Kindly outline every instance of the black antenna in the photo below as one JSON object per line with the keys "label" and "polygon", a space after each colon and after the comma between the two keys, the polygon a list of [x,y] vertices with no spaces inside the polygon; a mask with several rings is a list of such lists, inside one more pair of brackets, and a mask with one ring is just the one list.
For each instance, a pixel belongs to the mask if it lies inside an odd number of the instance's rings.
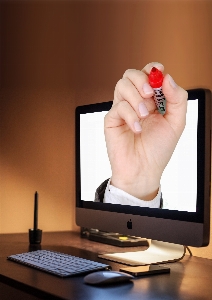
{"label": "black antenna", "polygon": [[29,229],[29,240],[30,244],[39,244],[41,243],[42,235],[42,230],[38,229],[38,192],[36,191],[34,195],[34,224],[33,229]]}
{"label": "black antenna", "polygon": [[38,193],[36,190],[34,197],[34,228],[32,229],[37,230],[38,228]]}

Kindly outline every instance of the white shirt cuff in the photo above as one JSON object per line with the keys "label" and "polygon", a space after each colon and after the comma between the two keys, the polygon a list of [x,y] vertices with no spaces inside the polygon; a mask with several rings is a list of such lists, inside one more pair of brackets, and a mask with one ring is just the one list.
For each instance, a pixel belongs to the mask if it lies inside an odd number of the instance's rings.
{"label": "white shirt cuff", "polygon": [[110,180],[109,180],[105,191],[103,203],[119,204],[126,205],[143,207],[156,208],[160,208],[161,189],[161,185],[159,188],[158,192],[156,196],[153,200],[141,200],[127,193],[122,190],[117,188],[110,184]]}

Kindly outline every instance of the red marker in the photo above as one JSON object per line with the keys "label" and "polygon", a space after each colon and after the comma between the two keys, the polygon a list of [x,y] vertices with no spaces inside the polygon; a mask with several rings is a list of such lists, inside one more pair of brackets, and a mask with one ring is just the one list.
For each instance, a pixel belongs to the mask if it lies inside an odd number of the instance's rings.
{"label": "red marker", "polygon": [[163,114],[165,113],[165,109],[166,101],[165,97],[162,91],[162,89],[163,75],[161,71],[154,67],[153,67],[149,75],[149,82],[154,91],[154,97],[155,103],[160,113]]}

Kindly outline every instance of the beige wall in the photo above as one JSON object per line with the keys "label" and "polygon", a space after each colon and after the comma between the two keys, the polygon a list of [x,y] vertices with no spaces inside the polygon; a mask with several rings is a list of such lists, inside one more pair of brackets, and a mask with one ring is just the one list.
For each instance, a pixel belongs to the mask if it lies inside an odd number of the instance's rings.
{"label": "beige wall", "polygon": [[[212,1],[156,1],[110,0],[92,1],[1,1],[1,80],[0,141],[0,233],[26,232],[32,225],[34,191],[38,190],[40,203],[39,225],[44,231],[77,229],[74,218],[75,199],[74,122],[74,110],[77,105],[112,100],[114,86],[127,68],[141,69],[147,62],[158,61],[165,65],[165,70],[172,75],[177,83],[185,88],[200,87],[212,88]],[[193,250],[196,255],[212,258],[212,244],[205,248]]]}

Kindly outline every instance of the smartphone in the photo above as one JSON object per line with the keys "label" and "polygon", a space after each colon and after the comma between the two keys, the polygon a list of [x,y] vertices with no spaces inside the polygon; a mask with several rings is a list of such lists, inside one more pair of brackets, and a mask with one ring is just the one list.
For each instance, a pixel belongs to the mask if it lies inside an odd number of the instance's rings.
{"label": "smartphone", "polygon": [[136,277],[141,276],[147,275],[151,275],[165,273],[170,273],[170,268],[158,265],[145,265],[143,266],[138,266],[132,267],[120,268],[120,271],[123,272],[127,273]]}

